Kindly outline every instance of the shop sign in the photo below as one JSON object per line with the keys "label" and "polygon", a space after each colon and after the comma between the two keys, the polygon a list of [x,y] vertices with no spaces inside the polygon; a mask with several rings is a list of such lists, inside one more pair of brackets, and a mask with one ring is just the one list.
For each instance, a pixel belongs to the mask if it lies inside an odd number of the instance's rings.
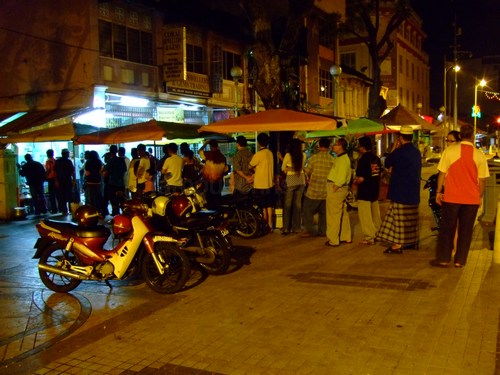
{"label": "shop sign", "polygon": [[208,76],[191,72],[187,72],[187,80],[182,80],[167,82],[167,93],[172,93],[184,95],[189,95],[205,97],[210,97],[210,88]]}
{"label": "shop sign", "polygon": [[164,30],[164,35],[163,47],[164,49],[163,62],[164,82],[170,82],[176,80],[186,80],[186,27],[166,27]]}
{"label": "shop sign", "polygon": [[157,109],[158,121],[173,122],[184,123],[184,110],[181,108],[175,107],[177,108],[167,107],[157,107]]}

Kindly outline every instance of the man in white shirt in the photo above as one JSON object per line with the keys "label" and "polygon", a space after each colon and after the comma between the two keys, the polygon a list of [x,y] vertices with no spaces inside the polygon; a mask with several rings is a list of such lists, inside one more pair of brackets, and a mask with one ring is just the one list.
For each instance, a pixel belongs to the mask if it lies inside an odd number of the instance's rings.
{"label": "man in white shirt", "polygon": [[164,162],[162,168],[161,173],[164,177],[167,183],[166,190],[167,193],[181,192],[183,186],[182,175],[182,171],[184,163],[183,158],[177,154],[178,147],[175,143],[171,143],[167,145],[167,152],[169,156]]}

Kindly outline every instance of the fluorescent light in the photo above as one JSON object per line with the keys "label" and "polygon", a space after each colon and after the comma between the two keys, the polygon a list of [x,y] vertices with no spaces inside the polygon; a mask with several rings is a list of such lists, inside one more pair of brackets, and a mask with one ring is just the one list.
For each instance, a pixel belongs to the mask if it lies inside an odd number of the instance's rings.
{"label": "fluorescent light", "polygon": [[7,118],[0,122],[0,127],[1,127],[9,123],[14,121],[23,116],[27,114],[29,112],[19,112]]}
{"label": "fluorescent light", "polygon": [[149,100],[148,99],[140,98],[129,96],[122,96],[120,102],[120,104],[125,106],[140,107],[147,107],[149,102]]}

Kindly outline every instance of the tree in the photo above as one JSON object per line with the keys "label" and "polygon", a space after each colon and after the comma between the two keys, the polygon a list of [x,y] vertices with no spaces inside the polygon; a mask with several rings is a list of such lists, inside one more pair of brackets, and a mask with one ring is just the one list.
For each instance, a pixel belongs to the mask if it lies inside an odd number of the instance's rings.
{"label": "tree", "polygon": [[266,109],[275,108],[289,108],[298,109],[299,102],[298,73],[302,58],[306,54],[302,41],[305,37],[304,17],[314,4],[314,0],[241,0],[240,4],[250,24],[254,41],[250,49],[249,55],[251,67],[250,78]]}
{"label": "tree", "polygon": [[[368,117],[374,119],[379,118],[386,108],[385,99],[379,94],[382,86],[381,75],[381,64],[390,54],[394,46],[393,38],[396,30],[409,16],[411,10],[409,0],[395,0],[391,1],[383,0],[348,0],[346,3],[346,21],[341,26],[341,33],[354,35],[358,40],[367,46],[371,61],[373,85],[370,89],[369,96],[369,104]],[[386,23],[380,8],[390,6],[394,11]]]}

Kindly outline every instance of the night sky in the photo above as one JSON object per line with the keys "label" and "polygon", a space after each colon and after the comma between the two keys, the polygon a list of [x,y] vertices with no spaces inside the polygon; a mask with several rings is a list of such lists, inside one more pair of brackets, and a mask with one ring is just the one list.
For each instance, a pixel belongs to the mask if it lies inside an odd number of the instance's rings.
{"label": "night sky", "polygon": [[442,99],[443,61],[446,54],[448,60],[453,61],[454,20],[456,15],[457,25],[461,30],[461,35],[457,37],[457,51],[463,51],[458,54],[459,60],[470,58],[496,55],[500,55],[500,31],[499,26],[500,22],[500,0],[412,0],[412,5],[423,20],[423,28],[428,37],[423,47],[429,55],[431,70],[431,107],[437,109],[442,105]]}

